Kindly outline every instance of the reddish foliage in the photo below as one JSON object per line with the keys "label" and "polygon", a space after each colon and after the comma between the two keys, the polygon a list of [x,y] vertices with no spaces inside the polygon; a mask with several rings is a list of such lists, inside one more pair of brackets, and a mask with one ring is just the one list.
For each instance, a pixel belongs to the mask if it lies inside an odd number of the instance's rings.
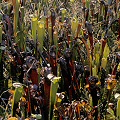
{"label": "reddish foliage", "polygon": [[30,79],[34,85],[35,84],[38,85],[38,75],[37,70],[33,69],[32,69],[30,73]]}

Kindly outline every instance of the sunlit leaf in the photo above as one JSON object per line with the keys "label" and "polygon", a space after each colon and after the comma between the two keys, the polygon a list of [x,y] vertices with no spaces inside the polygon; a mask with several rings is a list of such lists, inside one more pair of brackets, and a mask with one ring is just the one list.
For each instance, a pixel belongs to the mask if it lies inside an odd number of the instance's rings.
{"label": "sunlit leaf", "polygon": [[78,21],[77,17],[73,17],[71,21],[71,30],[74,38],[76,36],[76,32],[78,27]]}
{"label": "sunlit leaf", "polygon": [[41,51],[43,50],[43,44],[45,33],[45,21],[41,20],[39,21],[38,22],[38,36],[39,46],[38,46]]}
{"label": "sunlit leaf", "polygon": [[109,107],[107,110],[106,120],[115,120],[115,115],[113,110]]}
{"label": "sunlit leaf", "polygon": [[119,120],[120,118],[120,99],[118,99],[117,104],[117,110],[116,108],[117,112],[117,119]]}
{"label": "sunlit leaf", "polygon": [[41,120],[42,116],[41,114],[33,114],[31,115],[34,119]]}
{"label": "sunlit leaf", "polygon": [[107,58],[102,58],[101,67],[105,69],[107,64]]}
{"label": "sunlit leaf", "polygon": [[97,69],[95,64],[94,67],[92,69],[92,74],[93,76],[97,76]]}
{"label": "sunlit leaf", "polygon": [[98,53],[96,54],[95,55],[95,62],[97,66],[97,68],[100,62],[100,54]]}
{"label": "sunlit leaf", "polygon": [[68,11],[64,8],[61,8],[60,10],[62,14],[62,22],[63,22],[66,16],[67,12]]}
{"label": "sunlit leaf", "polygon": [[37,22],[38,24],[37,19],[35,16],[33,19],[32,17],[32,36],[34,40],[35,41],[36,41],[36,37],[37,33],[36,34],[37,30]]}
{"label": "sunlit leaf", "polygon": [[106,44],[104,50],[103,54],[103,58],[107,58],[110,52],[109,46]]}
{"label": "sunlit leaf", "polygon": [[50,91],[50,106],[49,115],[49,119],[52,120],[53,116],[53,113],[54,105],[56,101],[56,95],[58,88],[58,83],[60,79],[60,77],[56,77],[52,79]]}
{"label": "sunlit leaf", "polygon": [[13,0],[12,3],[13,3],[14,13],[14,36],[16,36],[17,32],[18,24],[19,16],[19,12],[20,0]]}
{"label": "sunlit leaf", "polygon": [[15,112],[15,108],[14,110],[15,106],[19,101],[22,96],[23,91],[23,87],[19,87],[17,88],[16,88],[13,96],[12,109],[12,116],[14,116],[16,111]]}
{"label": "sunlit leaf", "polygon": [[114,99],[119,99],[120,98],[120,94],[119,93],[115,93],[114,97],[116,98]]}
{"label": "sunlit leaf", "polygon": [[71,3],[74,3],[75,0],[70,0]]}

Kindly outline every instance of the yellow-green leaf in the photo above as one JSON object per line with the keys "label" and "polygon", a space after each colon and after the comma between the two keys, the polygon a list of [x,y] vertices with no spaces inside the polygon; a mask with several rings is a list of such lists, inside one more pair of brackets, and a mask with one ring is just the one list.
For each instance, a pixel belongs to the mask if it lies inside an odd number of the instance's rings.
{"label": "yellow-green leaf", "polygon": [[14,35],[16,38],[18,24],[19,16],[19,12],[20,0],[13,0],[12,3],[13,3],[14,17]]}
{"label": "yellow-green leaf", "polygon": [[117,116],[118,120],[120,119],[120,99],[118,99],[117,104],[117,111],[116,109],[117,113]]}
{"label": "yellow-green leaf", "polygon": [[109,46],[106,44],[108,43],[106,43],[103,54],[103,58],[107,58],[110,52]]}
{"label": "yellow-green leaf", "polygon": [[100,60],[100,55],[101,54],[97,53],[95,55],[95,62],[97,66],[98,67]]}
{"label": "yellow-green leaf", "polygon": [[65,17],[67,13],[67,10],[64,8],[59,9],[61,10],[62,16],[62,22],[63,22]]}
{"label": "yellow-green leaf", "polygon": [[71,30],[74,37],[75,37],[76,31],[78,27],[78,19],[75,17],[73,17],[71,21]]}
{"label": "yellow-green leaf", "polygon": [[44,23],[45,25],[44,21],[39,21],[38,24],[38,35],[39,47],[42,52],[43,47],[43,43],[45,34],[45,28]]}
{"label": "yellow-green leaf", "polygon": [[95,64],[94,67],[92,69],[92,74],[93,76],[97,76],[97,68]]}
{"label": "yellow-green leaf", "polygon": [[101,67],[105,69],[107,64],[107,58],[102,58],[102,60]]}
{"label": "yellow-green leaf", "polygon": [[50,94],[50,103],[49,116],[49,120],[52,120],[53,116],[53,113],[54,105],[56,101],[56,95],[58,88],[58,81],[59,81],[61,77],[54,77],[51,83]]}
{"label": "yellow-green leaf", "polygon": [[17,104],[22,96],[23,91],[23,87],[19,87],[15,89],[15,92],[13,96],[12,109],[12,117],[16,111],[14,111],[14,107],[16,107],[13,105]]}
{"label": "yellow-green leaf", "polygon": [[34,18],[32,18],[32,36],[35,41],[36,41],[36,34],[37,30],[36,32],[37,28],[37,22],[38,24],[37,19],[36,17]]}

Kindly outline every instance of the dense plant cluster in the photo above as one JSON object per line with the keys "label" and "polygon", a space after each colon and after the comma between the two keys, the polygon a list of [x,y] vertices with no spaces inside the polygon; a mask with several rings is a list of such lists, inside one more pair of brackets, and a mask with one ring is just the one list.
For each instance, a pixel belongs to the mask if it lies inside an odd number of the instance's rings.
{"label": "dense plant cluster", "polygon": [[120,51],[120,4],[119,0],[0,0],[0,74],[0,120],[37,120],[42,120],[120,120]]}

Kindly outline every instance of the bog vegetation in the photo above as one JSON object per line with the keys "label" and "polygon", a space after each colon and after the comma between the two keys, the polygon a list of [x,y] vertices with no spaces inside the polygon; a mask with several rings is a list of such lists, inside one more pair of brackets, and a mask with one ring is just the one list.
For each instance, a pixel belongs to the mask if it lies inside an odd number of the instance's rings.
{"label": "bog vegetation", "polygon": [[24,120],[101,120],[120,120],[120,4],[119,0],[0,0],[0,120],[15,120],[19,119]]}

